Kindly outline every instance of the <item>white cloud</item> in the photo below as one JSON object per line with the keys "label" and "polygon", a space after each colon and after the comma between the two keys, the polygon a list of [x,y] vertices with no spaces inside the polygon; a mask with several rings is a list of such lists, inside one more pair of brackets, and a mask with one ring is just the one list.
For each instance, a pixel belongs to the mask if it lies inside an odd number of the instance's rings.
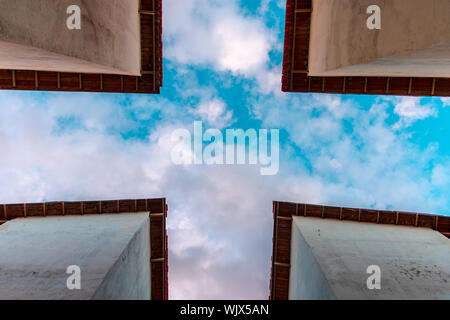
{"label": "white cloud", "polygon": [[409,126],[413,123],[418,120],[422,120],[432,116],[437,116],[437,111],[433,107],[429,105],[425,105],[421,104],[422,99],[414,97],[401,97],[393,100],[396,106],[394,111],[401,119],[395,124],[394,129],[401,129]]}
{"label": "white cloud", "polygon": [[434,185],[441,187],[447,187],[450,182],[450,170],[448,164],[444,166],[445,165],[438,164],[440,165],[437,165],[433,168],[432,173],[431,180]]}
{"label": "white cloud", "polygon": [[450,106],[450,98],[441,98],[442,102],[443,102],[443,106],[445,107]]}
{"label": "white cloud", "polygon": [[213,55],[217,55],[217,59],[219,70],[225,71],[229,70],[234,74],[239,74],[248,75],[263,67],[265,63],[269,61],[268,53],[270,49],[270,40],[264,31],[267,30],[263,24],[257,20],[246,19],[242,17],[232,15],[228,17],[224,17],[217,23],[213,25],[212,32],[212,36],[219,46]]}
{"label": "white cloud", "polygon": [[218,71],[230,72],[233,76],[242,76],[257,80],[263,91],[279,89],[281,85],[281,73],[278,66],[271,70],[269,52],[278,46],[275,32],[267,27],[262,19],[248,15],[244,15],[235,0],[222,1],[214,0],[168,0],[163,2],[165,45],[165,57],[180,64],[199,65],[209,66]]}
{"label": "white cloud", "polygon": [[204,121],[205,121],[214,128],[221,129],[228,126],[232,123],[233,112],[228,110],[227,109],[225,103],[219,99],[213,99],[213,100],[201,102],[197,107],[191,110],[191,113],[200,117]]}
{"label": "white cloud", "polygon": [[331,167],[335,168],[333,169],[338,169],[342,168],[342,164],[336,159],[332,159],[330,162]]}
{"label": "white cloud", "polygon": [[[390,125],[386,116],[392,102],[389,98],[380,98],[378,103],[369,108],[359,106],[349,97],[313,95],[301,95],[282,104],[270,99],[264,104],[258,106],[257,113],[263,118],[263,126],[283,128],[289,136],[290,143],[304,155],[298,161],[306,164],[307,168],[302,169],[298,164],[291,169],[292,174],[300,174],[302,182],[307,177],[317,182],[316,187],[318,194],[314,196],[310,194],[309,199],[317,199],[324,203],[347,206],[364,207],[374,206],[382,209],[439,211],[447,207],[448,201],[440,196],[435,195],[436,188],[428,168],[432,159],[436,160],[438,151],[432,143],[426,149],[411,143],[408,135],[403,135]],[[414,117],[412,112],[407,111],[402,116]],[[288,167],[285,159],[281,166],[285,171]],[[273,111],[273,105],[279,106]]]}

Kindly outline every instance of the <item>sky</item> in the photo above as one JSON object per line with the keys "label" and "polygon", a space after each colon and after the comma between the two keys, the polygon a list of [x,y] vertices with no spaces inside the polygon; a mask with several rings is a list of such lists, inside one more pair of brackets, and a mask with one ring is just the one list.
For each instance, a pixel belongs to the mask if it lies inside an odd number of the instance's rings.
{"label": "sky", "polygon": [[[281,69],[283,52],[285,0],[163,0],[164,84],[160,95],[134,95],[78,93],[0,92],[0,203],[150,198],[165,197],[168,203],[169,263],[170,299],[268,299],[269,289],[273,225],[272,200],[431,213],[447,215],[450,205],[450,99],[312,94],[287,94],[281,92]],[[262,176],[258,165],[175,165],[170,157],[175,144],[171,134],[180,127],[193,131],[193,121],[203,121],[204,128],[229,129],[280,129],[280,168],[276,175]]]}

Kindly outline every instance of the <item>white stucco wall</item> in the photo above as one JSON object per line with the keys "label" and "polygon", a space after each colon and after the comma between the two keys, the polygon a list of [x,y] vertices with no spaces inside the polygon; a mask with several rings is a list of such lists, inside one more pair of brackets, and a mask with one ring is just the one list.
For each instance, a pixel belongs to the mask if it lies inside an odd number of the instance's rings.
{"label": "white stucco wall", "polygon": [[[309,71],[312,76],[393,76],[450,77],[450,41],[450,25],[447,20],[450,15],[450,0],[397,0],[393,1],[377,0],[313,0],[313,9],[311,26],[309,58]],[[369,16],[366,11],[370,5],[378,5],[381,9],[381,30],[368,30],[366,23]]]}
{"label": "white stucco wall", "polygon": [[95,293],[92,299],[120,299],[129,299],[136,300],[138,299],[151,300],[151,289],[150,238],[149,220],[147,220],[136,233],[125,249],[120,257],[112,267]]}
{"label": "white stucco wall", "polygon": [[[72,72],[101,73],[119,73],[133,75],[140,75],[141,66],[139,0],[0,0],[0,56],[0,68],[5,69],[32,70]],[[69,30],[66,26],[66,21],[69,16],[66,11],[70,5],[78,5],[81,10],[82,19],[81,30]],[[14,47],[8,46],[6,42],[18,45]],[[48,62],[55,58],[55,65]],[[35,67],[28,67],[31,62]]]}
{"label": "white stucco wall", "polygon": [[291,249],[291,265],[295,267],[295,272],[291,272],[290,279],[289,294],[290,300],[332,300],[336,299],[332,290],[320,266],[314,256],[311,249],[298,228],[294,227],[292,230]]}
{"label": "white stucco wall", "polygon": [[[430,229],[343,221],[316,218],[294,217],[291,260],[290,299],[319,298],[356,299],[450,299],[450,240],[438,232]],[[367,285],[368,277],[367,268],[372,265],[378,265],[381,269],[381,290],[368,290]],[[328,283],[328,287],[324,282],[323,277]]]}
{"label": "white stucco wall", "polygon": [[[114,215],[94,215],[15,219],[0,226],[0,295],[0,299],[119,299],[150,299],[150,248],[149,213]],[[68,290],[66,283],[69,276],[66,272],[69,265],[78,265],[81,270],[81,290]]]}

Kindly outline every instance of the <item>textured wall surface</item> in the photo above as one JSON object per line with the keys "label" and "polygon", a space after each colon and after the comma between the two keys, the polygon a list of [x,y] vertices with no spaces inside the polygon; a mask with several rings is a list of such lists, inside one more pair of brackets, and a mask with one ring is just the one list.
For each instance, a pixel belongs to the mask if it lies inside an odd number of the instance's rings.
{"label": "textured wall surface", "polygon": [[[0,248],[0,299],[150,299],[150,251],[149,213],[131,213],[133,214],[103,215],[94,215],[15,219],[0,226],[0,240],[3,245]],[[66,283],[70,274],[66,274],[67,266],[76,265],[81,268],[81,290],[68,290]]]}
{"label": "textured wall surface", "polygon": [[[0,0],[0,40],[22,45],[23,52],[17,55],[17,48],[13,51],[9,50],[10,55],[5,54],[6,49],[0,50],[0,69],[12,64],[16,65],[15,69],[27,69],[27,62],[25,58],[32,59],[35,66],[32,70],[49,70],[71,72],[74,65],[79,68],[78,72],[100,73],[99,67],[109,68],[110,73],[119,73],[139,76],[141,68],[140,25],[138,11],[139,0],[28,0]],[[81,8],[82,20],[81,30],[69,30],[66,26],[66,21],[69,16],[66,12],[69,5],[77,5]],[[51,58],[54,54],[64,55],[65,59],[59,58],[57,70],[46,65],[44,61]],[[88,65],[84,65],[75,59],[85,60]],[[91,64],[98,64],[97,69]],[[42,50],[32,50],[37,48]]]}
{"label": "textured wall surface", "polygon": [[[293,239],[291,256],[290,299],[315,298],[335,297],[339,299],[450,299],[450,240],[440,233],[430,229],[412,227],[374,224],[304,217],[293,217]],[[367,268],[375,264],[381,268],[381,290],[368,290],[367,280],[371,274],[367,274]],[[324,277],[328,283],[324,285]]]}
{"label": "textured wall surface", "polygon": [[[353,76],[358,75],[379,76],[384,75],[397,76],[446,77],[450,76],[450,53],[447,49],[450,45],[450,26],[448,19],[450,12],[450,2],[446,0],[398,0],[394,1],[376,0],[313,0],[313,8],[311,28],[311,36],[309,56],[309,67],[310,75],[342,75]],[[381,9],[381,30],[369,30],[365,24],[369,16],[366,11],[370,5],[378,5]],[[361,65],[355,68],[345,68],[339,72],[330,71],[352,65]],[[385,59],[374,65],[365,65],[379,59]]]}
{"label": "textured wall surface", "polygon": [[292,266],[295,266],[294,272],[291,272],[289,291],[289,298],[292,300],[332,300],[336,299],[332,290],[321,268],[313,254],[311,249],[298,228],[294,226],[292,232],[291,262]]}

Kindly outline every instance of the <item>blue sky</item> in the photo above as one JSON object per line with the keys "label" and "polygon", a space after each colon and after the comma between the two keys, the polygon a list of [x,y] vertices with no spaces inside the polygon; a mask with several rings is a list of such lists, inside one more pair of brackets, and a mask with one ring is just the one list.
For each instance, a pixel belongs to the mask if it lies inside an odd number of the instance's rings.
{"label": "blue sky", "polygon": [[[265,299],[269,294],[270,262],[272,246],[272,200],[278,200],[447,214],[449,207],[450,169],[450,99],[426,98],[292,94],[281,93],[281,70],[284,30],[284,0],[261,1],[165,0],[163,5],[164,17],[164,86],[160,96],[66,93],[0,92],[0,203],[20,202],[158,197],[165,196],[169,203],[170,293],[172,299],[220,299],[224,298]],[[171,134],[177,128],[192,129],[195,120],[202,120],[206,128],[280,129],[280,172],[274,176],[260,176],[259,166],[174,166],[170,155],[173,145]]]}

